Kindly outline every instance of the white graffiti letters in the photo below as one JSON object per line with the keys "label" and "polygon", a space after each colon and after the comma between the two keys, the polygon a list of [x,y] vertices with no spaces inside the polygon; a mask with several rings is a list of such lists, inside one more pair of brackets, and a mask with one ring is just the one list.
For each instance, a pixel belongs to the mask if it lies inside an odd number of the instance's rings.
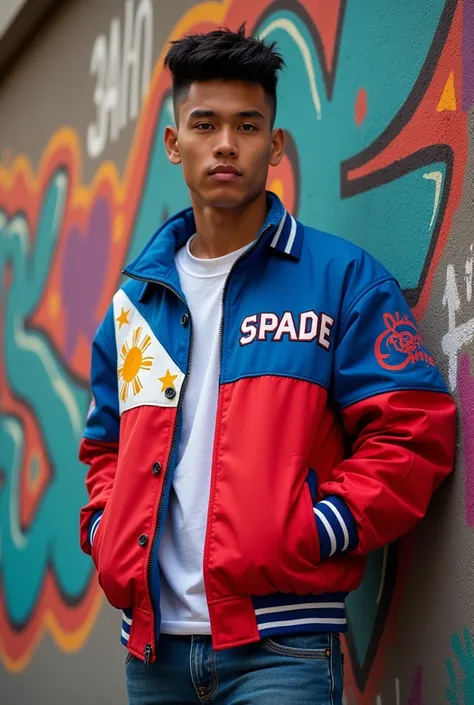
{"label": "white graffiti letters", "polygon": [[[458,354],[461,349],[474,339],[474,318],[471,318],[464,323],[458,325],[455,318],[461,309],[461,303],[455,270],[453,264],[448,264],[446,274],[446,281],[443,299],[443,306],[447,307],[448,319],[448,332],[443,336],[442,343],[443,352],[448,358],[448,369],[449,385],[452,392],[457,388]],[[470,245],[471,255],[466,261],[464,268],[465,297],[468,304],[472,299],[473,245]]]}
{"label": "white graffiti letters", "polygon": [[123,47],[121,47],[121,23],[118,17],[113,18],[110,25],[109,38],[102,34],[97,37],[93,46],[90,64],[90,74],[97,77],[93,100],[96,107],[96,122],[88,125],[87,138],[87,150],[89,158],[98,158],[105,148],[108,139],[113,142],[118,140],[121,130],[126,127],[128,121],[136,119],[139,112],[139,95],[143,101],[148,89],[151,75],[153,55],[153,8],[151,0],[139,0],[135,11],[135,0],[127,0],[125,4],[125,16],[123,36]]}

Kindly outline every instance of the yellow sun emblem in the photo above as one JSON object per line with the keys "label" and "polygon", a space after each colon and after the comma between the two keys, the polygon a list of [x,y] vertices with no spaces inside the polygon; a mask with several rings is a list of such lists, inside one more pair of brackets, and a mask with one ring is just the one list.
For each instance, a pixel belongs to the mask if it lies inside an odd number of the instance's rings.
{"label": "yellow sun emblem", "polygon": [[128,396],[130,385],[132,385],[133,393],[136,395],[144,388],[138,373],[142,370],[149,371],[153,363],[153,357],[144,357],[145,352],[152,343],[150,335],[145,335],[141,343],[142,327],[140,326],[134,330],[132,340],[132,346],[130,349],[127,341],[122,345],[121,356],[123,363],[118,369],[118,375],[122,382],[120,392],[121,401],[126,402]]}

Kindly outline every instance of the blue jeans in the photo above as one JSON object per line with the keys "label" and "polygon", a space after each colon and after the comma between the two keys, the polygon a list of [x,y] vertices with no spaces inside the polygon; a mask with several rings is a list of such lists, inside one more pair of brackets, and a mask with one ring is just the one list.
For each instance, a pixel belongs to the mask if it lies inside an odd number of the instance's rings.
{"label": "blue jeans", "polygon": [[126,659],[126,679],[129,705],[154,705],[169,704],[190,705],[208,703],[215,705],[342,705],[343,684],[342,658],[338,634],[301,634],[266,638],[254,644],[218,651],[213,650],[210,636],[179,636],[161,635],[157,652],[157,659],[145,670],[143,662],[129,654]]}

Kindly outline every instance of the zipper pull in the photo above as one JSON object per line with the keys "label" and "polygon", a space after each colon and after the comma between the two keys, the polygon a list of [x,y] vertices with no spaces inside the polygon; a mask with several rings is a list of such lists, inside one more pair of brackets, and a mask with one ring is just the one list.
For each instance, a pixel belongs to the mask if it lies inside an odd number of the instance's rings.
{"label": "zipper pull", "polygon": [[152,652],[152,648],[150,644],[148,643],[147,643],[144,649],[145,662],[144,666],[145,670],[148,670],[149,665]]}

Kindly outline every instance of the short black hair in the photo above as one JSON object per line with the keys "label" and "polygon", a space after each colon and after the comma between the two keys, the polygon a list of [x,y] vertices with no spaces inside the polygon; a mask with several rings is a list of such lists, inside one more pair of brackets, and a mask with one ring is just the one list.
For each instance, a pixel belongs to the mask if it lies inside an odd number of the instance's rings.
{"label": "short black hair", "polygon": [[253,82],[262,86],[273,106],[272,125],[276,114],[276,91],[278,79],[278,73],[285,65],[283,58],[275,49],[276,43],[266,44],[261,40],[245,34],[245,23],[236,31],[224,28],[206,33],[188,35],[181,39],[173,41],[164,61],[164,66],[172,73],[173,95],[176,115],[177,102],[186,95],[191,83],[215,80],[235,80]]}

